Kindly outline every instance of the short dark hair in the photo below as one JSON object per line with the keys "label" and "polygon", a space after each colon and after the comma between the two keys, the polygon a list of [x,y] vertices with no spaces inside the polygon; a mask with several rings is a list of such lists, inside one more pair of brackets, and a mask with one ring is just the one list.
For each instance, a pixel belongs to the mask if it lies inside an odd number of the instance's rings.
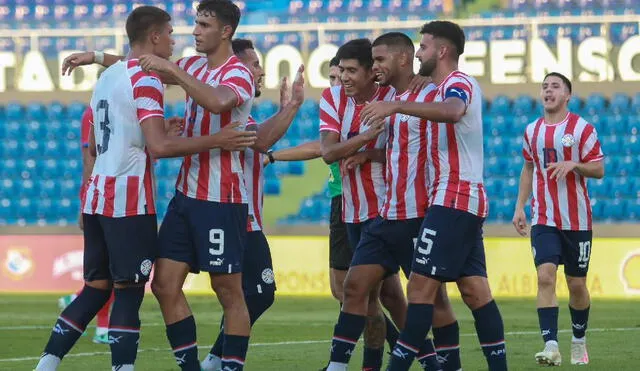
{"label": "short dark hair", "polygon": [[436,38],[442,38],[451,42],[456,48],[458,56],[464,54],[465,36],[464,32],[458,24],[448,21],[432,21],[423,25],[420,32],[422,34],[429,34]]}
{"label": "short dark hair", "polygon": [[572,84],[570,80],[564,75],[558,72],[551,72],[547,74],[546,74],[543,80],[543,81],[547,79],[548,77],[553,76],[557,77],[561,79],[568,89],[571,94],[572,92]]}
{"label": "short dark hair", "polygon": [[335,56],[330,60],[329,64],[329,68],[330,67],[338,66],[340,61],[338,57],[336,56]]}
{"label": "short dark hair", "polygon": [[254,46],[252,41],[248,39],[233,39],[232,42],[232,48],[235,55],[237,55],[246,51],[250,49],[254,49]]}
{"label": "short dark hair", "polygon": [[140,6],[132,11],[127,18],[126,23],[126,30],[130,45],[131,44],[139,43],[144,40],[152,29],[161,27],[171,21],[171,16],[164,10],[154,6]]}
{"label": "short dark hair", "polygon": [[234,34],[240,21],[241,13],[239,7],[229,0],[204,0],[198,4],[197,9],[197,14],[212,15],[212,12],[222,24],[231,26],[232,30],[231,37]]}
{"label": "short dark hair", "polygon": [[338,50],[336,56],[339,60],[346,59],[356,59],[360,65],[368,69],[372,68],[373,64],[373,59],[371,50],[372,46],[369,39],[364,38],[362,39],[355,39],[348,42],[341,46]]}
{"label": "short dark hair", "polygon": [[380,36],[373,41],[372,47],[383,45],[393,47],[397,46],[406,48],[411,51],[412,55],[415,51],[413,41],[405,34],[401,32],[390,32]]}

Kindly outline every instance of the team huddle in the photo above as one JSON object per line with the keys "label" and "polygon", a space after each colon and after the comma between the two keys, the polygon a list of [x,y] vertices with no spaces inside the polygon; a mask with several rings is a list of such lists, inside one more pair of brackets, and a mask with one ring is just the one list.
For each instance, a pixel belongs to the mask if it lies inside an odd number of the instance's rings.
{"label": "team huddle", "polygon": [[[337,191],[332,191],[330,258],[332,292],[341,305],[325,371],[346,371],[357,341],[364,334],[363,370],[382,370],[385,342],[392,348],[387,370],[408,370],[416,358],[424,370],[461,370],[458,324],[443,283],[455,282],[475,321],[475,327],[489,370],[508,370],[503,320],[488,283],[483,240],[483,223],[490,210],[483,182],[482,91],[476,79],[458,70],[458,59],[464,53],[465,33],[456,23],[435,20],[422,26],[418,51],[409,36],[398,32],[385,33],[373,41],[358,38],[341,46],[330,64],[330,86],[320,98],[320,141],[274,152],[269,149],[286,133],[304,100],[304,69],[301,65],[291,86],[283,80],[279,112],[261,124],[249,116],[254,99],[259,96],[264,73],[251,41],[232,38],[240,20],[240,9],[229,0],[204,0],[198,5],[194,31],[197,52],[204,54],[169,62],[173,49],[171,15],[153,6],[137,7],[125,23],[131,50],[126,57],[94,52],[73,54],[64,61],[63,73],[94,62],[107,67],[96,84],[89,108],[89,148],[97,159],[82,191],[82,217],[84,236],[84,288],[58,318],[36,370],[54,370],[114,292],[108,332],[113,370],[133,371],[140,337],[140,308],[153,267],[152,291],[158,301],[176,361],[181,370],[243,370],[252,326],[273,303],[276,287],[268,242],[262,230],[263,170],[269,163],[322,157],[329,165]],[[564,264],[569,291],[572,326],[571,364],[587,364],[586,331],[590,305],[586,282],[591,246],[591,212],[585,178],[604,176],[602,151],[594,127],[567,109],[572,83],[560,73],[547,74],[540,91],[545,115],[526,127],[523,149],[525,159],[513,224],[523,237],[528,231],[524,207],[533,192],[531,242],[538,278],[538,314],[545,347],[534,359],[541,365],[561,365],[557,333],[558,307],[555,290],[557,265]],[[224,314],[218,337],[202,363],[198,357],[195,321],[182,287],[189,272],[207,272]],[[184,157],[173,197],[158,232],[155,207],[154,162],[167,157]],[[164,84],[179,85],[187,94],[183,118],[164,119]],[[405,296],[398,276],[400,269],[408,279]],[[413,73],[413,58],[420,60],[419,75]]]}

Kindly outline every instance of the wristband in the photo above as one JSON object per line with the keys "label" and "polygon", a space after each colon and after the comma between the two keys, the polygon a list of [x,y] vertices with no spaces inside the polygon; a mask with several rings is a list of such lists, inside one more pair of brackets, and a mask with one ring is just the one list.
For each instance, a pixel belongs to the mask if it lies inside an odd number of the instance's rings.
{"label": "wristband", "polygon": [[94,62],[99,64],[103,64],[104,60],[104,52],[100,51],[94,51]]}
{"label": "wristband", "polygon": [[273,154],[273,150],[269,150],[268,152],[267,150],[267,155],[269,159],[269,161],[272,165],[275,161]]}

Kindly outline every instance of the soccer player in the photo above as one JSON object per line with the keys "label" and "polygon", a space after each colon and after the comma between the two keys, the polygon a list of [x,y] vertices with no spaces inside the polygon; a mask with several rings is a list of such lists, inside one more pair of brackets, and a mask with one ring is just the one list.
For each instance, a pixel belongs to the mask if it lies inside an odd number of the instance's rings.
{"label": "soccer player", "polygon": [[255,138],[253,134],[227,130],[219,135],[190,139],[166,136],[163,103],[163,86],[156,75],[144,72],[139,65],[138,57],[144,54],[152,54],[162,58],[171,57],[173,47],[171,17],[164,10],[149,6],[142,6],[134,10],[127,19],[126,28],[131,50],[128,60],[118,62],[103,72],[96,85],[91,101],[90,151],[95,152],[96,160],[82,206],[85,244],[84,259],[85,285],[81,293],[59,316],[36,370],[56,370],[61,360],[69,351],[90,321],[109,299],[113,286],[114,300],[109,326],[109,340],[112,356],[112,368],[122,371],[133,370],[138,346],[140,328],[139,309],[144,297],[144,286],[150,274],[157,247],[157,227],[151,158],[177,157],[218,147],[237,148],[253,144]]}
{"label": "soccer player", "polygon": [[[183,370],[200,370],[200,364],[197,353],[195,321],[181,287],[189,273],[203,271],[209,273],[211,284],[224,311],[224,341],[222,355],[222,369],[243,370],[250,334],[250,320],[242,287],[242,262],[247,239],[248,199],[239,153],[225,150],[212,150],[185,157],[176,185],[177,191],[169,206],[159,232],[160,248],[152,288],[159,302],[167,328],[167,335],[177,361]],[[206,0],[199,3],[194,31],[197,51],[206,55],[183,58],[176,64],[147,54],[140,59],[143,68],[161,73],[164,81],[173,82],[181,86],[187,93],[186,112],[187,121],[184,135],[188,137],[206,137],[230,126],[233,121],[239,121],[244,130],[249,116],[255,92],[254,82],[250,71],[233,53],[231,41],[240,20],[240,9],[231,0]]]}
{"label": "soccer player", "polygon": [[430,187],[430,200],[415,250],[407,291],[409,305],[406,324],[394,349],[388,370],[408,370],[432,324],[434,305],[441,282],[456,281],[464,301],[472,311],[478,336],[490,370],[507,370],[502,318],[491,293],[487,279],[482,233],[482,225],[487,213],[487,198],[482,183],[483,161],[481,104],[482,92],[474,79],[458,70],[458,60],[464,49],[465,35],[457,24],[446,21],[434,21],[424,25],[421,30],[422,38],[416,56],[421,61],[420,74],[431,77],[437,87],[429,96],[426,103],[407,99],[367,107],[361,115],[370,120],[390,116],[398,122],[408,115],[422,118],[425,126],[427,146],[425,153],[428,158]]}
{"label": "soccer player", "polygon": [[560,366],[561,360],[557,336],[558,326],[558,303],[556,295],[557,266],[563,264],[570,299],[569,304],[573,334],[571,349],[571,364],[589,364],[589,358],[586,346],[586,332],[590,307],[590,298],[586,283],[586,277],[589,265],[592,239],[592,213],[586,183],[587,178],[600,178],[604,177],[603,153],[594,127],[579,116],[568,111],[568,103],[571,97],[572,85],[568,78],[558,72],[550,72],[543,81],[540,94],[544,109],[544,116],[529,124],[525,130],[523,146],[523,155],[526,161],[521,172],[518,198],[513,219],[514,228],[524,237],[527,233],[527,223],[524,206],[533,192],[532,209],[531,245],[538,279],[537,308],[540,328],[545,346],[543,351],[534,355],[538,365]]}
{"label": "soccer player", "polygon": [[[342,219],[346,224],[347,234],[351,246],[355,246],[359,243],[362,229],[378,215],[384,192],[384,149],[386,141],[384,120],[368,126],[359,119],[359,113],[367,101],[390,99],[394,92],[390,87],[378,87],[372,70],[371,43],[366,39],[357,39],[348,42],[340,47],[336,56],[339,60],[341,84],[325,90],[320,101],[320,127],[322,156],[327,165],[341,161],[340,175],[342,179]],[[379,287],[372,287],[367,316],[367,328],[365,332],[365,351],[362,369],[380,369],[383,355],[386,325],[378,300]],[[354,163],[351,169],[345,168],[343,160],[355,154],[362,155],[361,163]]]}
{"label": "soccer player", "polygon": [[[393,119],[389,125],[389,138],[386,146],[385,195],[378,216],[364,229],[360,242],[356,248],[345,284],[345,303],[334,332],[329,370],[345,370],[351,354],[364,327],[368,304],[367,295],[384,277],[397,272],[401,266],[405,274],[409,274],[413,251],[427,203],[426,148],[425,134],[426,123],[413,117],[403,116],[402,121]],[[389,34],[374,41],[372,53],[376,78],[382,85],[391,86],[395,89],[394,99],[424,97],[435,88],[432,84],[414,94],[410,88],[413,77],[413,43],[405,34]],[[426,332],[422,344],[418,346],[421,350],[421,365],[430,370],[440,370],[431,340],[425,340]],[[453,325],[449,329],[454,330],[457,338],[457,324],[444,293],[439,302],[438,321]],[[360,112],[360,122],[374,122],[378,120],[367,120],[363,115],[367,107]],[[380,63],[385,57],[390,65],[381,67]],[[404,321],[398,324],[400,328],[406,327]]]}
{"label": "soccer player", "polygon": [[[267,240],[262,230],[262,218],[264,175],[263,167],[265,155],[269,148],[282,137],[291,124],[304,100],[304,88],[303,67],[301,67],[290,91],[285,77],[280,88],[280,109],[274,116],[259,124],[249,117],[247,129],[257,131],[257,139],[255,144],[240,155],[244,172],[244,177],[249,197],[246,252],[243,259],[242,278],[242,285],[250,320],[252,326],[265,311],[273,304],[276,287],[270,250]],[[256,88],[254,97],[259,97],[264,71],[251,41],[244,39],[236,39],[231,42],[234,53],[253,75]],[[203,371],[217,371],[222,369],[222,355],[224,339],[224,319],[223,317],[220,331],[214,344],[206,358],[200,363]]]}

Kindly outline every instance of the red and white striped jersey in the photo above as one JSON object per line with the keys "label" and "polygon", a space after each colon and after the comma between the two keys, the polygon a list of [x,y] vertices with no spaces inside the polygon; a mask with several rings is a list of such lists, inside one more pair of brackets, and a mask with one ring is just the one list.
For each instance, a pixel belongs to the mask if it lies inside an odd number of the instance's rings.
{"label": "red and white striped jersey", "polygon": [[118,62],[104,71],[97,82],[91,101],[92,116],[90,121],[94,128],[97,155],[91,178],[87,188],[82,210],[85,214],[98,214],[110,217],[123,217],[156,213],[154,197],[153,170],[150,157],[146,149],[145,139],[140,125],[145,119],[156,116],[164,117],[163,98],[164,88],[158,76],[141,71],[137,58]]}
{"label": "red and white striped jersey", "polygon": [[[386,194],[381,213],[386,220],[404,220],[423,217],[428,204],[427,159],[427,143],[426,139],[427,121],[417,117],[400,114],[395,114],[390,117],[388,143],[386,153]],[[435,85],[431,84],[416,94],[408,91],[394,97],[395,101],[418,102],[426,102],[434,93]]]}
{"label": "red and white striped jersey", "polygon": [[[186,96],[185,129],[182,135],[188,137],[212,135],[233,122],[238,122],[242,125],[239,130],[244,130],[249,116],[255,93],[255,88],[252,75],[236,56],[232,56],[223,64],[215,69],[208,69],[207,57],[194,56],[180,59],[177,63],[179,67],[202,82],[214,87],[225,86],[233,90],[237,97],[237,105],[229,111],[218,114],[212,113],[200,106],[190,97]],[[226,203],[247,203],[247,196],[240,158],[240,151],[228,151],[216,148],[209,151],[184,157],[176,185],[177,190],[189,197],[202,200]]]}
{"label": "red and white striped jersey", "polygon": [[449,98],[459,98],[466,104],[466,112],[458,123],[441,123],[430,121],[428,132],[428,153],[430,188],[430,204],[457,209],[485,218],[488,214],[488,201],[483,182],[483,136],[482,113],[482,92],[477,80],[459,71],[453,71],[436,89],[432,102],[442,102]]}
{"label": "red and white striped jersey", "polygon": [[532,187],[533,191],[532,206],[532,225],[538,225],[554,226],[563,230],[592,230],[592,212],[586,184],[586,178],[572,171],[563,179],[559,180],[550,178],[551,172],[546,169],[551,163],[566,161],[585,163],[603,160],[604,156],[594,127],[576,114],[568,113],[563,121],[554,125],[546,124],[544,118],[540,118],[527,126],[524,136],[523,149],[523,155],[526,161],[533,162],[534,166]]}
{"label": "red and white striped jersey", "polygon": [[[342,197],[343,203],[342,218],[345,223],[360,223],[379,215],[379,211],[383,200],[385,186],[384,179],[385,166],[381,163],[370,161],[353,169],[346,169],[341,166],[342,186]],[[323,91],[320,103],[320,132],[327,131],[338,133],[341,141],[345,141],[367,130],[366,126],[362,125],[360,121],[360,112],[366,106],[357,104],[353,98],[347,96],[342,86],[334,86]],[[388,101],[394,96],[395,90],[390,87],[378,87],[371,101]],[[370,142],[359,150],[363,151],[369,149],[385,149],[387,134],[383,132],[377,139]]]}
{"label": "red and white striped jersey", "polygon": [[[265,155],[250,148],[246,148],[240,155],[244,173],[244,177],[248,198],[249,196],[248,209],[248,218],[247,231],[252,232],[262,230],[263,189],[264,183],[263,162]],[[258,124],[250,115],[246,126],[255,128]]]}

